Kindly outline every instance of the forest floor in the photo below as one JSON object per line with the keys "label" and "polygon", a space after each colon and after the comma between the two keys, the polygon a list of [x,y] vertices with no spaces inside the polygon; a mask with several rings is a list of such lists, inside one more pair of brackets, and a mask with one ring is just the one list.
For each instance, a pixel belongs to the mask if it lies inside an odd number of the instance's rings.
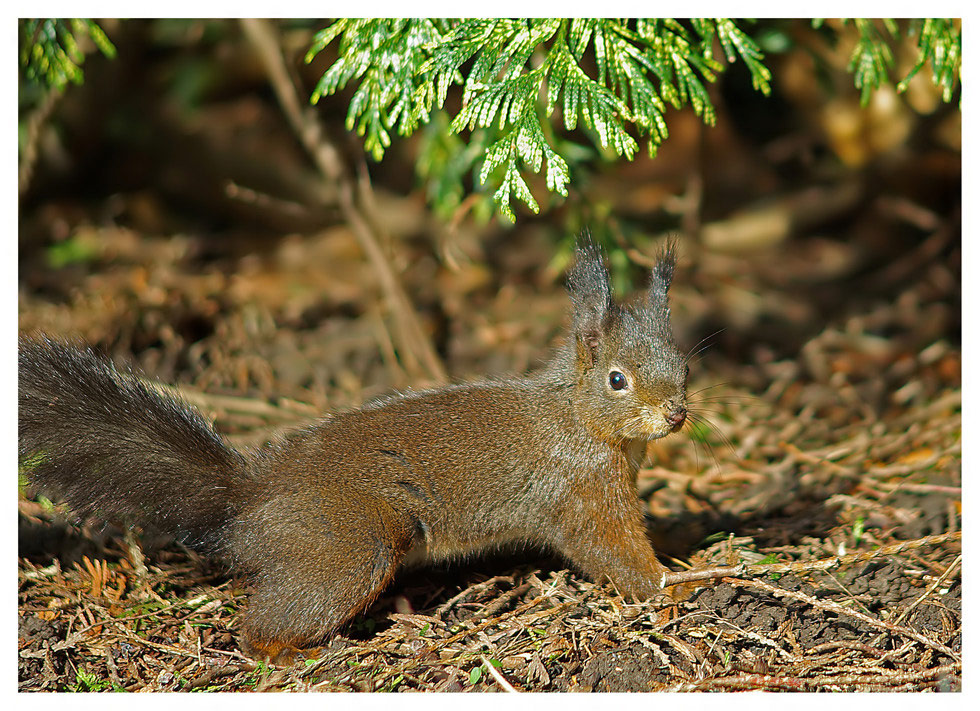
{"label": "forest floor", "polygon": [[[798,571],[709,582],[677,594],[675,600],[636,604],[545,557],[491,559],[403,574],[372,608],[312,658],[278,669],[241,654],[234,621],[246,604],[247,581],[173,543],[149,547],[147,576],[137,577],[118,531],[96,522],[76,528],[60,506],[20,497],[19,646],[21,690],[272,690],[737,690],[958,690],[960,683],[961,606],[960,539],[960,355],[943,331],[958,306],[934,287],[954,278],[949,266],[934,259],[935,283],[905,282],[893,300],[851,300],[788,358],[759,343],[732,360],[740,345],[722,333],[693,369],[692,408],[712,423],[654,443],[639,482],[655,546],[674,569],[736,563],[800,563]],[[92,238],[114,261],[106,269],[33,271],[30,280],[53,280],[21,298],[21,330],[77,336],[137,365],[153,377],[179,382],[183,393],[239,445],[255,446],[278,430],[307,423],[320,412],[353,405],[405,382],[387,356],[385,325],[370,305],[369,275],[351,234],[339,227],[311,240],[314,257],[295,255],[299,245],[286,239],[267,255],[241,257],[237,273],[199,267],[183,238],[139,239],[127,230],[101,229]],[[405,269],[408,290],[446,289],[433,297],[454,308],[445,349],[455,377],[534,366],[559,335],[566,305],[561,283],[545,270],[498,273],[495,289],[477,264],[432,279],[432,262]],[[674,319],[685,349],[698,342],[686,322],[709,328],[698,310],[719,295],[708,286],[732,265],[707,253],[683,260],[672,295]],[[791,298],[744,267],[739,285],[784,310]],[[531,264],[548,264],[543,253],[525,256]],[[836,559],[834,566],[806,565]]]}
{"label": "forest floor", "polygon": [[[19,504],[18,678],[21,691],[737,691],[956,691],[961,688],[962,582],[959,153],[941,146],[827,174],[803,166],[789,182],[773,167],[796,143],[772,141],[764,160],[722,118],[710,131],[679,117],[657,160],[640,159],[595,177],[587,190],[616,220],[594,214],[631,262],[613,264],[615,284],[640,283],[659,239],[636,243],[623,234],[659,234],[656,216],[671,211],[700,238],[682,237],[671,299],[673,327],[681,350],[701,351],[691,367],[691,411],[703,419],[652,445],[638,481],[654,546],[672,570],[749,563],[743,574],[676,588],[671,598],[637,603],[587,579],[546,553],[491,557],[404,573],[369,609],[312,656],[278,667],[246,655],[239,643],[237,620],[247,606],[248,580],[180,545],[143,535],[147,572],[139,575],[119,529],[99,521],[82,521],[21,485]],[[247,95],[200,113],[194,126],[167,126],[178,114],[144,112],[155,140],[153,158],[121,152],[104,168],[131,176],[152,167],[164,187],[93,196],[97,186],[55,190],[43,177],[21,210],[19,328],[85,343],[155,379],[173,384],[237,446],[259,446],[277,432],[398,389],[426,385],[426,375],[405,363],[374,267],[335,210],[296,218],[295,205],[228,197],[247,158],[295,187],[309,170],[273,103]],[[440,224],[400,177],[396,155],[373,172],[372,220],[421,324],[453,381],[527,371],[541,363],[560,340],[568,306],[562,282],[570,237],[542,220],[526,219],[513,230]],[[224,210],[215,225],[173,218],[177,209],[201,208]],[[263,217],[262,229],[238,229]]]}

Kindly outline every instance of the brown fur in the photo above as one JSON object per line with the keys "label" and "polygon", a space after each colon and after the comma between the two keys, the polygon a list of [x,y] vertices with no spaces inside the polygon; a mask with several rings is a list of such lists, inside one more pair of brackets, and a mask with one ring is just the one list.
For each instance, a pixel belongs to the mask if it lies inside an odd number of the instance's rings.
{"label": "brown fur", "polygon": [[[606,272],[596,247],[583,245],[568,281],[574,308],[572,330],[565,346],[544,370],[525,378],[465,384],[399,395],[332,417],[257,452],[239,454],[219,439],[203,420],[181,403],[161,395],[91,354],[44,340],[22,339],[20,353],[20,456],[36,485],[60,491],[74,506],[104,515],[123,515],[141,525],[154,525],[229,557],[255,584],[244,626],[250,645],[274,658],[284,649],[314,644],[366,609],[405,564],[456,558],[492,548],[531,545],[556,550],[592,579],[612,581],[622,592],[643,599],[661,590],[664,571],[648,541],[634,482],[646,442],[676,430],[686,417],[686,364],[671,340],[666,299],[674,261],[668,252],[653,273],[650,289],[631,307],[613,303]],[[629,386],[618,391],[610,386],[610,370],[622,372]]]}

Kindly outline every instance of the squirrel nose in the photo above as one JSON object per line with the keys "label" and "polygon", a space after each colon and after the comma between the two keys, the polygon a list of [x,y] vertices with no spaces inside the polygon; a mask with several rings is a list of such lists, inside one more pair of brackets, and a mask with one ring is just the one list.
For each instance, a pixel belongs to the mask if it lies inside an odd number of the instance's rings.
{"label": "squirrel nose", "polygon": [[682,405],[677,405],[664,417],[670,426],[672,431],[676,431],[682,426],[686,419],[687,415],[687,409]]}

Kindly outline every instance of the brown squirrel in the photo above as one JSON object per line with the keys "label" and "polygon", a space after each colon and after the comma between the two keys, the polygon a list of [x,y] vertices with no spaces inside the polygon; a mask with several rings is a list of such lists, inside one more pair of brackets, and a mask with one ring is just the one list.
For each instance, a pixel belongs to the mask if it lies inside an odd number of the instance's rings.
{"label": "brown squirrel", "polygon": [[255,587],[244,620],[245,640],[258,652],[275,657],[285,650],[312,646],[368,607],[405,563],[451,559],[487,549],[525,544],[549,547],[594,580],[609,580],[623,593],[645,599],[661,590],[667,573],[648,541],[635,479],[648,442],[678,430],[686,420],[687,361],[673,342],[669,326],[668,291],[676,259],[668,247],[654,268],[648,289],[632,305],[615,304],[600,250],[587,242],[579,246],[567,283],[574,309],[570,335],[548,365],[529,377],[460,384],[400,394],[336,415],[251,453],[235,451],[194,410],[93,354],[43,338],[21,338],[19,346],[19,455],[22,466],[37,489],[58,492],[78,513],[120,518],[174,535],[209,552],[227,557],[235,568],[250,574]]}

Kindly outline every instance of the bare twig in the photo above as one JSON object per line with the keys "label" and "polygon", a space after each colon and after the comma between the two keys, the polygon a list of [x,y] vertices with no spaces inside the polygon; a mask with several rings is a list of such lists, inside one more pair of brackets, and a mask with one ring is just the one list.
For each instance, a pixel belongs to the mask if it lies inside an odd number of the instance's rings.
{"label": "bare twig", "polygon": [[18,180],[19,197],[23,197],[29,188],[39,153],[38,147],[44,126],[56,106],[64,94],[64,90],[56,89],[49,89],[41,104],[30,113],[26,125],[26,141],[19,161],[20,165]]}
{"label": "bare twig", "polygon": [[876,669],[874,675],[855,674],[822,676],[809,678],[754,674],[744,674],[733,676],[705,679],[693,682],[685,682],[669,687],[666,691],[698,691],[717,688],[747,690],[785,689],[802,691],[818,689],[824,687],[835,689],[845,686],[856,686],[885,685],[889,687],[955,675],[961,672],[961,663],[955,663],[946,666],[914,671],[906,671],[886,673]]}
{"label": "bare twig", "polygon": [[243,672],[250,672],[256,669],[257,665],[253,662],[245,662],[241,663],[232,663],[211,669],[198,678],[188,681],[186,685],[180,689],[180,691],[187,692],[210,685],[218,679]]}
{"label": "bare twig", "polygon": [[499,575],[491,578],[485,581],[469,586],[456,595],[451,598],[437,608],[434,615],[437,619],[442,619],[448,611],[460,601],[475,594],[493,586],[499,582],[506,582],[513,583],[513,576]]}
{"label": "bare twig", "polygon": [[494,616],[502,609],[513,600],[525,594],[531,587],[531,583],[525,583],[504,593],[491,603],[484,609],[477,612],[469,621],[474,622],[480,619]]}
{"label": "bare twig", "polygon": [[962,661],[961,656],[945,645],[930,638],[914,630],[897,625],[891,622],[878,619],[829,600],[819,600],[803,593],[788,590],[757,580],[744,580],[725,577],[724,581],[734,585],[745,587],[754,587],[764,590],[777,597],[788,597],[809,604],[814,607],[837,614],[855,618],[871,626],[888,631],[894,634],[912,639],[945,655],[958,662]]}
{"label": "bare twig", "polygon": [[322,413],[312,405],[294,400],[281,399],[274,405],[262,399],[237,396],[216,395],[183,387],[178,389],[166,386],[157,386],[160,390],[177,395],[190,404],[200,409],[205,410],[254,415],[272,420],[294,421],[298,419],[319,417]]}
{"label": "bare twig", "polygon": [[497,670],[485,655],[480,655],[480,658],[485,668],[494,679],[506,692],[513,693],[519,693],[517,689],[509,683],[505,677]]}
{"label": "bare twig", "polygon": [[962,554],[959,554],[947,568],[940,577],[935,580],[923,593],[919,598],[918,598],[896,618],[895,624],[901,624],[917,606],[931,594],[946,580],[950,577],[954,570],[958,568],[962,561]]}
{"label": "bare twig", "polygon": [[959,530],[942,534],[909,540],[867,551],[813,561],[796,561],[787,563],[760,564],[728,566],[719,566],[676,572],[669,572],[665,575],[663,586],[667,587],[684,583],[730,576],[764,576],[772,574],[782,574],[801,573],[831,569],[836,567],[866,562],[878,557],[893,555],[929,545],[937,545],[961,539],[962,534]]}
{"label": "bare twig", "polygon": [[[398,329],[396,340],[408,371],[415,376],[422,375],[436,382],[446,381],[446,373],[429,339],[422,328],[409,301],[366,218],[356,203],[354,182],[334,145],[326,138],[315,115],[309,107],[304,107],[289,73],[273,28],[267,19],[241,19],[243,30],[259,54],[284,113],[295,133],[325,179],[337,187],[338,205],[378,276]],[[370,188],[361,184],[362,192]]]}
{"label": "bare twig", "polygon": [[[484,621],[472,627],[468,627],[447,638],[434,642],[396,667],[389,668],[375,679],[375,688],[380,688],[385,681],[407,670],[414,665],[418,664],[427,657],[452,644],[511,618],[521,615],[541,603],[554,596],[548,594],[544,594],[524,603],[516,608],[501,615]],[[523,621],[527,624],[543,616],[554,614],[571,606],[574,600],[556,605]]]}

